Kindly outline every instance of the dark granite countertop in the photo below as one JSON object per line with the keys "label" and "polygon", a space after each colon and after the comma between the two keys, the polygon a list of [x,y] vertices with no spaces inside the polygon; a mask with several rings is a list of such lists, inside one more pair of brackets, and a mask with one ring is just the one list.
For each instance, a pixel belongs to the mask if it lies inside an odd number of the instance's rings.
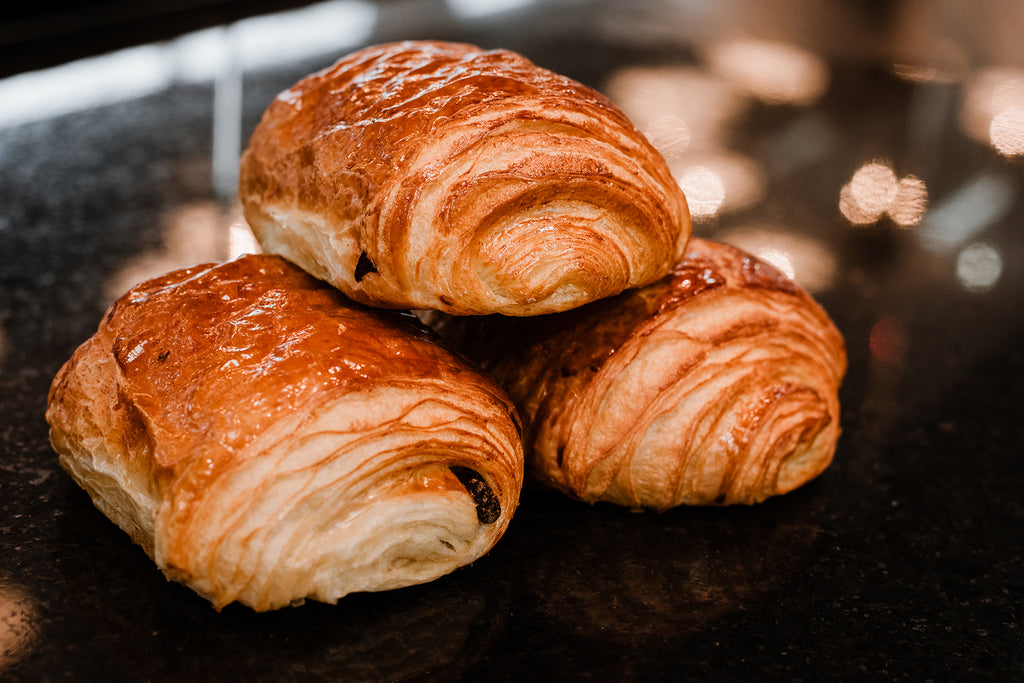
{"label": "dark granite countertop", "polygon": [[[294,46],[252,48],[260,25],[202,35],[219,42],[193,66],[183,40],[133,54],[128,63],[153,58],[147,74],[167,68],[161,81],[107,63],[67,76],[54,91],[44,71],[24,91],[0,82],[0,329],[0,680],[637,680],[1024,680],[1024,101],[1024,16],[1014,2],[926,2],[886,3],[756,3],[587,2],[563,0],[522,5],[499,15],[459,14],[445,2],[332,3],[310,22],[347,21],[334,49],[303,54]],[[790,268],[832,315],[849,345],[850,369],[841,393],[843,432],[833,466],[803,489],[754,507],[676,509],[659,515],[576,503],[528,485],[510,529],[495,548],[475,563],[431,584],[260,614],[233,605],[218,613],[186,588],[167,582],[140,549],[101,515],[58,465],[43,418],[49,382],[77,345],[93,332],[106,306],[135,281],[171,269],[244,251],[247,236],[230,189],[237,149],[270,99],[302,75],[365,43],[422,37],[458,39],[519,50],[537,62],[606,91],[662,144],[693,204],[696,234],[738,244]],[[72,92],[70,102],[33,102],[24,92]],[[285,35],[300,24],[281,21],[275,29]]]}

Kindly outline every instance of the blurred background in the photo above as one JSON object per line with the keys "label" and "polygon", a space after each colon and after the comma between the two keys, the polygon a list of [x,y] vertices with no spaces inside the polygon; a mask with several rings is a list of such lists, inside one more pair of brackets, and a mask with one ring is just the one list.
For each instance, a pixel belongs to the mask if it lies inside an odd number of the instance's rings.
{"label": "blurred background", "polygon": [[86,119],[165,95],[167,121],[149,119],[169,134],[189,116],[209,119],[205,131],[189,125],[209,155],[207,198],[231,202],[239,153],[265,104],[299,77],[367,43],[412,38],[454,39],[521,51],[536,62],[597,87],[619,104],[670,160],[695,216],[706,228],[761,251],[813,289],[824,289],[836,275],[822,244],[791,236],[771,249],[757,242],[765,231],[812,232],[828,243],[845,227],[865,233],[908,231],[926,254],[923,266],[952,267],[962,288],[974,291],[996,286],[1008,256],[996,241],[977,239],[1006,216],[1017,195],[1016,175],[1024,149],[1024,6],[1015,0],[849,0],[825,3],[809,0],[757,1],[645,0],[627,3],[596,0],[341,0],[317,3],[172,0],[151,3],[46,1],[5,8],[0,33],[0,125],[8,158],[18,154],[16,141],[49,121],[55,132],[33,150],[46,155],[48,143],[67,151],[59,132]]}
{"label": "blurred background", "polygon": [[[810,0],[637,0],[335,0],[321,3],[170,0],[152,3],[48,1],[6,8],[0,38],[0,197],[6,207],[0,219],[8,272],[19,267],[88,280],[106,272],[94,315],[134,282],[178,266],[253,250],[255,245],[234,204],[238,157],[265,105],[297,79],[368,43],[421,38],[460,40],[519,51],[539,64],[582,81],[609,95],[664,153],[689,200],[699,234],[737,244],[775,263],[819,297],[858,296],[862,305],[839,309],[869,311],[874,320],[852,345],[888,359],[905,352],[915,319],[935,307],[924,326],[939,325],[947,309],[937,302],[952,295],[993,319],[1021,292],[1020,184],[1024,138],[1024,4],[1016,0],[847,0],[823,3]],[[68,271],[48,242],[80,231],[90,233],[85,263]],[[985,343],[985,336],[972,335],[968,347]]]}
{"label": "blurred background", "polygon": [[[482,678],[509,680],[541,668],[570,681],[614,673],[618,680],[676,679],[680,670],[701,678],[1012,680],[1024,677],[1023,462],[1024,310],[1024,4],[1019,0],[336,0],[325,2],[162,0],[156,2],[39,0],[0,9],[0,434],[0,674],[33,681],[124,671],[131,680],[170,680],[183,673],[207,680],[243,673],[252,680]],[[133,284],[168,270],[258,250],[234,198],[239,155],[267,103],[300,78],[371,42],[421,38],[456,40],[521,52],[534,62],[598,88],[622,108],[665,155],[689,200],[696,234],[740,246],[774,263],[812,292],[837,322],[847,341],[851,367],[842,391],[844,433],[832,468],[804,490],[750,510],[677,510],[655,518],[575,505],[530,491],[505,539],[470,571],[401,594],[344,600],[345,626],[328,607],[309,607],[254,622],[240,611],[219,615],[164,582],[58,469],[42,420],[49,381],[113,300]],[[455,639],[439,641],[438,613]]]}

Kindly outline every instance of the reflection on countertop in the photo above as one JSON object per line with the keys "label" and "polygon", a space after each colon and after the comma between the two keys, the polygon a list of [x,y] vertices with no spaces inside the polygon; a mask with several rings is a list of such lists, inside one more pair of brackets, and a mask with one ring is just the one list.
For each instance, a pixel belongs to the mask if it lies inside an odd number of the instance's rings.
{"label": "reflection on countertop", "polygon": [[161,234],[160,244],[154,250],[141,252],[122,268],[111,274],[105,287],[105,300],[111,303],[135,285],[171,271],[199,264],[233,259],[244,254],[260,252],[260,247],[242,214],[240,205],[236,203],[226,207],[217,201],[195,201],[178,207],[164,217],[159,227]]}
{"label": "reflection on countertop", "polygon": [[38,634],[38,619],[31,596],[15,584],[0,577],[0,675],[13,666],[29,652]]}

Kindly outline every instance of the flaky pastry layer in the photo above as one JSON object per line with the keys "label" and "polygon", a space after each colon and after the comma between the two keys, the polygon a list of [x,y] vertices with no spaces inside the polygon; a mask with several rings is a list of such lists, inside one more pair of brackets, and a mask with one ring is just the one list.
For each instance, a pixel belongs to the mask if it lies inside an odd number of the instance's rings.
{"label": "flaky pastry layer", "polygon": [[384,308],[434,309],[457,315],[495,313],[522,316],[569,309],[659,279],[679,258],[691,231],[686,200],[660,154],[608,99],[581,84],[538,67],[515,53],[451,43],[410,41],[369,47],[301,81],[272,101],[253,134],[241,161],[239,193],[247,219],[265,251],[281,254],[361,302]]}
{"label": "flaky pastry layer", "polygon": [[52,442],[66,471],[90,494],[96,506],[140,544],[169,578],[187,584],[219,608],[235,600],[260,611],[310,599],[332,602],[351,592],[384,590],[429,581],[483,556],[504,532],[516,506],[522,482],[521,440],[511,400],[493,381],[449,353],[409,315],[363,308],[279,257],[265,255],[177,271],[135,287],[110,308],[96,332],[61,369],[51,387],[47,412]]}
{"label": "flaky pastry layer", "polygon": [[478,321],[438,318],[440,331],[482,363],[510,391],[524,419],[528,474],[578,499],[665,510],[678,505],[751,504],[792,490],[819,475],[831,463],[840,431],[838,391],[847,366],[843,339],[825,311],[804,291],[771,266],[737,248],[693,238],[684,258],[667,277],[652,285],[566,313],[531,320],[485,319]]}

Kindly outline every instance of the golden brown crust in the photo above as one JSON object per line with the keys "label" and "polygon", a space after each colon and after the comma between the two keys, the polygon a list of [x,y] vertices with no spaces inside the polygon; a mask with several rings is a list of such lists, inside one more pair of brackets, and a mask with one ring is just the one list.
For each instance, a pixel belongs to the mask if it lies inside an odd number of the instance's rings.
{"label": "golden brown crust", "polygon": [[540,68],[515,53],[442,42],[402,42],[376,46],[354,53],[281,94],[267,109],[242,158],[239,192],[246,216],[265,250],[283,255],[362,302],[381,307],[443,310],[456,315],[491,313],[531,315],[567,309],[657,280],[680,257],[691,229],[685,198],[659,153],[608,99],[579,83]]}
{"label": "golden brown crust", "polygon": [[427,581],[483,555],[503,533],[517,503],[522,474],[521,444],[511,402],[497,384],[446,351],[412,316],[363,308],[276,256],[249,256],[226,264],[196,266],[146,282],[127,293],[108,312],[97,331],[59,372],[51,388],[47,416],[62,464],[92,496],[97,505],[147,550],[166,575],[191,586],[219,607],[235,599],[262,611],[308,597],[331,602],[354,590],[378,590]]}
{"label": "golden brown crust", "polygon": [[683,504],[755,503],[796,488],[821,473],[831,461],[839,434],[838,390],[847,365],[843,339],[824,311],[802,290],[773,267],[733,247],[694,238],[685,257],[666,278],[650,286],[566,313],[522,321],[491,319],[481,323],[450,319],[439,329],[487,367],[509,389],[524,419],[528,473],[546,483],[579,499],[664,509]]}

